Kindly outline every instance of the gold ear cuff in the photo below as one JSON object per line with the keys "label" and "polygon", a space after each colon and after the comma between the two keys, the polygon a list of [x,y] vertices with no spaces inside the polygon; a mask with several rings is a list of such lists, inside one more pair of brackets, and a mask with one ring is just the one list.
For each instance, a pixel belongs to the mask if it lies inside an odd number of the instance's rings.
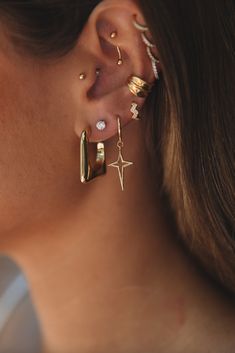
{"label": "gold ear cuff", "polygon": [[151,90],[152,86],[142,79],[137,76],[131,76],[128,80],[127,84],[130,91],[133,95],[137,97],[144,98],[148,96]]}

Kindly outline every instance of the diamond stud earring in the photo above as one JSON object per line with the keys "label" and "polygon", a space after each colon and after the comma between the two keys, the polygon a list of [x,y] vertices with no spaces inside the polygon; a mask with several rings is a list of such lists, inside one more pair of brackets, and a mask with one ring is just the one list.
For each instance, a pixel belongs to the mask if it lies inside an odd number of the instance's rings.
{"label": "diamond stud earring", "polygon": [[158,69],[157,65],[161,62],[160,61],[154,54],[152,50],[152,49],[156,48],[156,45],[148,38],[147,33],[148,31],[149,33],[149,29],[145,24],[141,24],[137,21],[136,14],[133,19],[133,24],[136,29],[141,33],[141,37],[143,42],[146,46],[147,55],[151,61],[153,72],[156,79],[159,80],[159,76]]}
{"label": "diamond stud earring", "polygon": [[96,128],[100,131],[101,131],[105,130],[107,125],[105,121],[103,120],[99,120],[96,124]]}

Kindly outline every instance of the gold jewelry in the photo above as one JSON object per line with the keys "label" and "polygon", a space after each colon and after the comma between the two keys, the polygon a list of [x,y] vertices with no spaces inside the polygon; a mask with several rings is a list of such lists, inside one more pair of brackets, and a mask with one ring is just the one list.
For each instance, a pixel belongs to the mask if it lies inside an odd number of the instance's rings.
{"label": "gold jewelry", "polygon": [[118,169],[118,173],[120,181],[122,191],[124,191],[124,169],[129,166],[134,164],[132,163],[134,162],[125,161],[122,154],[122,150],[124,146],[124,144],[122,138],[121,123],[119,115],[117,118],[118,130],[118,134],[119,138],[118,139],[117,146],[119,151],[118,153],[118,157],[117,161],[114,162],[108,165],[108,166],[113,167]]}
{"label": "gold jewelry", "polygon": [[[117,65],[120,66],[123,64],[123,60],[120,48],[121,47],[117,46],[116,47],[118,54],[118,58]],[[117,33],[118,32],[114,31],[110,34],[110,38],[113,39],[117,37]]]}
{"label": "gold jewelry", "polygon": [[117,46],[118,56],[118,58],[117,65],[121,66],[123,63],[123,61],[121,51],[119,47],[120,46]]}
{"label": "gold jewelry", "polygon": [[151,61],[153,72],[156,79],[159,79],[159,75],[157,65],[158,64],[160,63],[160,60],[153,54],[152,49],[157,47],[156,46],[147,36],[146,33],[147,31],[148,33],[149,29],[146,25],[143,25],[137,22],[136,15],[134,15],[133,24],[135,28],[141,32],[141,36],[142,40],[146,46],[146,48],[147,54]]}
{"label": "gold jewelry", "polygon": [[86,74],[85,73],[81,73],[79,76],[80,81],[81,80],[85,80],[86,78]]}
{"label": "gold jewelry", "polygon": [[132,114],[132,118],[133,120],[137,120],[137,121],[141,120],[139,115],[138,104],[134,102],[132,102],[130,110]]}
{"label": "gold jewelry", "polygon": [[114,31],[113,32],[112,31],[110,35],[111,39],[113,39],[117,37],[117,33],[118,32]]}
{"label": "gold jewelry", "polygon": [[151,89],[151,84],[149,84],[145,81],[139,77],[137,76],[133,76],[129,79],[138,86],[142,88],[143,90],[150,91]]}
{"label": "gold jewelry", "polygon": [[142,79],[136,76],[131,76],[128,80],[127,84],[129,89],[132,94],[138,97],[143,98],[147,97],[151,90],[152,86]]}
{"label": "gold jewelry", "polygon": [[104,143],[101,142],[97,143],[97,149],[96,162],[94,166],[95,167],[92,167],[89,160],[88,145],[89,141],[88,140],[88,134],[87,130],[83,130],[81,135],[80,148],[80,179],[82,183],[86,183],[97,177],[102,175],[106,173],[105,151],[104,147]]}

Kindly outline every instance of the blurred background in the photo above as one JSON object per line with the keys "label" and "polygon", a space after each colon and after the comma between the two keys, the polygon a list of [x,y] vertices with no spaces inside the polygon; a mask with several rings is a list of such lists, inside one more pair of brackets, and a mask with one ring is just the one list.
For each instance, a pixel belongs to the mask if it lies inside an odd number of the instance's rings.
{"label": "blurred background", "polygon": [[37,353],[41,351],[40,336],[40,330],[36,315],[30,296],[26,280],[23,274],[14,262],[9,258],[0,254],[0,353]]}

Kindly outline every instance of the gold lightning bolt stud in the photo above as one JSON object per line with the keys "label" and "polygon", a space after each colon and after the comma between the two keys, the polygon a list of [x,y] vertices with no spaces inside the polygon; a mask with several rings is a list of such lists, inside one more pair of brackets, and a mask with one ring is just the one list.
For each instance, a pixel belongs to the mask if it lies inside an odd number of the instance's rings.
{"label": "gold lightning bolt stud", "polygon": [[137,120],[137,121],[141,120],[140,116],[139,115],[138,104],[134,102],[133,102],[131,106],[130,110],[132,114],[132,118],[133,120]]}

